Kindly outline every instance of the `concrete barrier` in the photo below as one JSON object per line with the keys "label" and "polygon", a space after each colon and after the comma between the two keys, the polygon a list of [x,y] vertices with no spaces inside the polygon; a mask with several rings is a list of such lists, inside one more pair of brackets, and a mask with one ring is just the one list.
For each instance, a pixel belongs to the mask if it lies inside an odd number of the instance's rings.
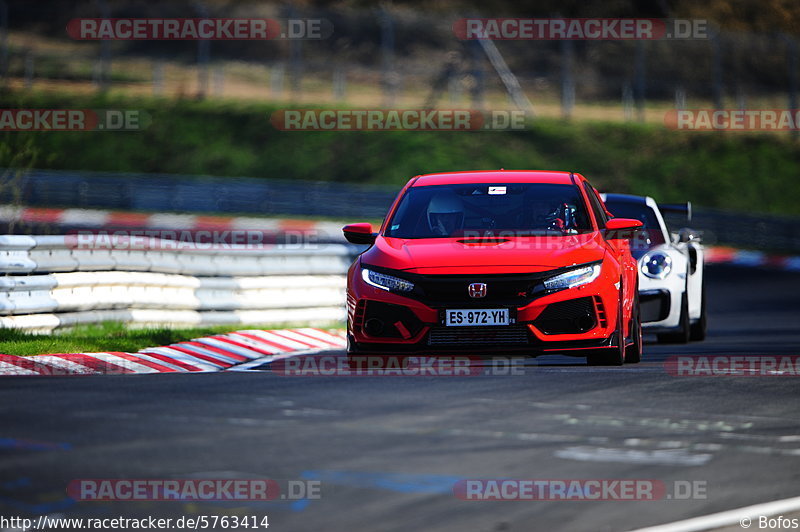
{"label": "concrete barrier", "polygon": [[112,245],[78,245],[71,236],[28,236],[4,235],[0,238],[0,282],[0,327],[44,331],[66,326],[107,321],[122,321],[145,325],[185,326],[225,324],[312,323],[344,320],[345,274],[358,249],[338,244],[306,246],[249,246],[233,245],[176,247],[174,242],[155,239],[116,242]]}

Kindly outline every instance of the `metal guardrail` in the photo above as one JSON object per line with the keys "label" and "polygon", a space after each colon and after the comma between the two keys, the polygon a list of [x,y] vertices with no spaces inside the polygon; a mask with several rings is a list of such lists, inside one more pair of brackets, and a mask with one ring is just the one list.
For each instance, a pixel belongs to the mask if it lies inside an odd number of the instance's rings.
{"label": "metal guardrail", "polygon": [[[396,195],[399,187],[306,181],[301,182],[267,178],[229,178],[148,174],[116,174],[33,170],[15,180],[15,201],[24,205],[43,207],[61,206],[155,212],[184,211],[197,213],[320,216],[358,220],[382,218]],[[800,219],[791,217],[749,214],[699,207],[694,210],[692,222],[676,220],[669,225],[675,230],[687,225],[702,232],[706,243],[793,253],[800,253]],[[7,187],[0,190],[0,204],[11,199]]]}
{"label": "metal guardrail", "polygon": [[353,259],[354,248],[335,244],[296,247],[272,246],[251,248],[239,245],[226,245],[211,249],[193,248],[175,249],[175,243],[156,239],[118,240],[112,246],[82,245],[72,236],[0,236],[0,273],[7,274],[0,278],[0,327],[47,330],[69,325],[107,321],[122,321],[166,325],[237,324],[341,321],[344,317],[345,274]]}
{"label": "metal guardrail", "polygon": [[[157,212],[184,211],[200,213],[283,214],[283,215],[382,218],[399,190],[395,187],[311,181],[296,181],[267,178],[229,178],[151,174],[111,174],[92,172],[69,172],[34,170],[15,180],[19,203],[34,206],[59,206]],[[4,200],[0,190],[0,204]]]}
{"label": "metal guardrail", "polygon": [[757,249],[794,254],[800,252],[800,219],[788,217],[771,215],[756,215],[704,208],[699,208],[694,211],[692,219],[687,225],[703,232],[704,242],[708,244],[720,244],[749,249]]}

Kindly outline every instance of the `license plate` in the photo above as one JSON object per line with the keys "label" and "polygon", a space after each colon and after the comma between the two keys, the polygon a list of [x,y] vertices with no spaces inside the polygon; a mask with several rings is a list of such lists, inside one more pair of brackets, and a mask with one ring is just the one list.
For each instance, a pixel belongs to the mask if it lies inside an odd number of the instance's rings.
{"label": "license plate", "polygon": [[488,326],[509,325],[509,309],[455,309],[446,311],[445,326]]}

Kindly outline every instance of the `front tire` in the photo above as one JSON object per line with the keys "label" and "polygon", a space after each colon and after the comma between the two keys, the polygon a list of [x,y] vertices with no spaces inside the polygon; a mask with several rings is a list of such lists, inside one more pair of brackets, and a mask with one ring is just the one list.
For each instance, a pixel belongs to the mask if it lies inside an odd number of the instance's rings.
{"label": "front tire", "polygon": [[634,307],[632,313],[631,324],[630,328],[633,344],[626,349],[624,363],[638,363],[642,360],[643,346],[642,333],[639,302],[637,289],[637,293],[634,300]]}
{"label": "front tire", "polygon": [[626,344],[623,325],[622,300],[620,300],[618,314],[616,330],[613,334],[612,342],[616,341],[618,345],[607,349],[603,349],[600,353],[593,353],[587,356],[587,365],[594,366],[620,366],[624,364],[626,356]]}

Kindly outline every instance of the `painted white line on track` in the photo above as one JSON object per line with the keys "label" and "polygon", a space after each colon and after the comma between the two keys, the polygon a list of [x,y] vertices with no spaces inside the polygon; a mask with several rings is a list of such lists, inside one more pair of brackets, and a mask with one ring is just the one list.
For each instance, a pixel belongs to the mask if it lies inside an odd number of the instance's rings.
{"label": "painted white line on track", "polygon": [[268,356],[245,363],[234,366],[225,371],[245,371],[250,372],[254,368],[270,363],[276,360],[291,358],[299,356],[309,356],[318,355],[329,351],[333,351],[333,349],[311,349],[303,351],[295,351],[273,356]]}
{"label": "painted white line on track", "polygon": [[643,450],[621,449],[598,447],[571,447],[556,451],[555,456],[559,458],[583,461],[625,463],[648,464],[678,466],[698,466],[703,465],[710,461],[713,455],[708,453],[692,454],[683,449],[660,449],[647,451]]}
{"label": "painted white line on track", "polygon": [[[787,499],[784,499],[740,508],[655,526],[635,530],[630,532],[692,532],[710,530],[730,525],[739,525],[743,530],[753,524],[758,529],[757,520],[759,516],[770,516],[800,510],[800,496]],[[747,527],[741,525],[748,522]]]}

